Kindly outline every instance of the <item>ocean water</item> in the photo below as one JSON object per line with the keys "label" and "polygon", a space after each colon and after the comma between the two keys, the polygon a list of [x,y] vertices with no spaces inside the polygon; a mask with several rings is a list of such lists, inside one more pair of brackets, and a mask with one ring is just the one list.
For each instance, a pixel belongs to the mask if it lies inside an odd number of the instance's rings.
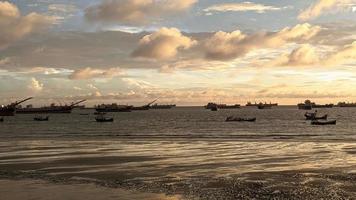
{"label": "ocean water", "polygon": [[[319,109],[319,115],[328,114],[330,119],[337,119],[337,126],[311,126],[309,121],[305,121],[303,116],[305,111],[296,109],[296,107],[278,107],[268,110],[259,110],[253,107],[248,108],[225,110],[221,110],[214,112],[198,107],[184,107],[167,110],[160,110],[138,111],[127,113],[109,113],[108,116],[113,116],[115,120],[113,123],[96,123],[93,114],[94,110],[76,110],[71,114],[49,114],[50,118],[50,122],[37,122],[33,121],[34,115],[17,115],[14,117],[5,118],[5,122],[0,124],[1,137],[78,137],[83,136],[98,137],[102,136],[135,137],[162,137],[167,138],[171,137],[194,138],[248,138],[278,139],[282,137],[293,139],[319,139],[344,140],[356,139],[356,108],[343,108]],[[257,121],[254,123],[225,122],[225,118],[231,115],[242,117],[257,117]],[[79,115],[87,112],[90,115]]]}
{"label": "ocean water", "polygon": [[[187,107],[168,110],[154,110],[107,114],[116,118],[113,123],[95,123],[93,110],[76,110],[71,114],[50,115],[50,122],[35,122],[32,115],[22,115],[6,118],[4,123],[0,123],[0,178],[36,178],[68,182],[82,180],[106,186],[172,195],[182,195],[184,199],[247,199],[259,197],[258,199],[329,199],[343,199],[355,196],[356,178],[356,108],[317,109],[320,114],[328,114],[330,119],[337,119],[337,124],[329,126],[312,126],[309,121],[304,120],[304,112],[294,107],[279,107],[268,110],[258,110],[254,108],[245,108],[233,110],[221,110],[214,112],[196,107]],[[230,115],[241,117],[257,117],[257,122],[225,122],[225,118]],[[91,113],[86,116],[82,113]]]}

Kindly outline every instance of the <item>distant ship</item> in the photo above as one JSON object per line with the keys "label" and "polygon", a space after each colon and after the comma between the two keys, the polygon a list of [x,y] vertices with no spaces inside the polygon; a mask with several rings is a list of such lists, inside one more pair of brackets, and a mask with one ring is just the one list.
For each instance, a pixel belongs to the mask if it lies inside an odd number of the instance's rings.
{"label": "distant ship", "polygon": [[170,109],[176,107],[176,106],[177,105],[173,104],[160,105],[156,103],[156,104],[151,105],[150,108],[151,109]]}
{"label": "distant ship", "polygon": [[297,104],[298,108],[298,109],[303,110],[310,110],[314,108],[331,108],[335,105],[331,104],[325,104],[323,105],[317,104],[314,102],[309,101],[311,100],[306,100],[304,101],[306,102]]}
{"label": "distant ship", "polygon": [[71,113],[74,107],[79,104],[86,101],[87,100],[83,100],[76,102],[69,105],[56,105],[53,103],[49,106],[40,107],[36,108],[31,105],[28,105],[24,108],[20,107],[16,108],[16,113],[21,114],[25,114],[44,113]]}
{"label": "distant ship", "polygon": [[17,106],[22,103],[31,99],[33,98],[31,97],[18,102],[15,102],[5,106],[6,105],[1,105],[0,110],[0,116],[14,116],[16,111],[16,106]]}
{"label": "distant ship", "polygon": [[219,109],[237,109],[241,108],[240,104],[231,105],[223,104],[218,104],[210,102],[211,103],[209,103],[205,106],[203,106],[207,109],[216,109],[214,108]]}
{"label": "distant ship", "polygon": [[268,109],[273,107],[274,106],[278,106],[278,103],[270,103],[272,102],[268,103],[264,102],[266,103],[259,102],[261,103],[256,103],[256,102],[252,104],[251,102],[246,102],[248,103],[244,106],[250,107],[253,106],[258,108],[261,109],[266,109],[266,108]]}
{"label": "distant ship", "polygon": [[255,102],[253,105],[251,102],[246,102],[248,103],[244,106],[253,106],[257,107],[259,104]]}
{"label": "distant ship", "polygon": [[126,105],[119,105],[115,103],[111,104],[103,104],[95,106],[96,111],[101,113],[112,112],[131,112],[132,108],[132,106]]}
{"label": "distant ship", "polygon": [[152,104],[156,102],[158,99],[155,99],[155,100],[145,105],[141,106],[135,106],[137,107],[133,106],[132,105],[132,110],[140,111],[149,110],[150,109]]}
{"label": "distant ship", "polygon": [[356,103],[349,103],[343,102],[339,102],[337,105],[337,106],[342,107],[356,107]]}

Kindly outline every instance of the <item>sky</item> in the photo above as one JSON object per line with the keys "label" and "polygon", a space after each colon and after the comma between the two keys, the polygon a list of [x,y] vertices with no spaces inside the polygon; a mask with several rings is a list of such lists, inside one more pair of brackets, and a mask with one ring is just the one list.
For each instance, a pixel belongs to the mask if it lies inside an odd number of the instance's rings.
{"label": "sky", "polygon": [[32,95],[37,100],[30,102],[36,105],[87,99],[89,105],[100,103],[143,104],[158,98],[160,103],[174,103],[180,105],[203,105],[209,102],[234,104],[259,101],[293,105],[308,99],[321,103],[336,103],[340,101],[356,102],[356,0],[252,0],[248,1],[232,0],[37,0],[0,1],[0,104],[6,104]]}

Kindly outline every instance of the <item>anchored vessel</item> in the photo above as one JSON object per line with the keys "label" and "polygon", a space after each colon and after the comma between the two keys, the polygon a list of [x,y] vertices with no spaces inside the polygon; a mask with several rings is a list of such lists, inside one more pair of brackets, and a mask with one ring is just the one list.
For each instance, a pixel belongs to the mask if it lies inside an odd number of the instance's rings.
{"label": "anchored vessel", "polygon": [[314,103],[316,102],[311,102],[310,100],[306,100],[304,101],[306,102],[297,104],[298,108],[298,109],[305,110],[310,110],[314,108],[331,108],[335,105],[331,104],[323,104],[325,105],[318,104]]}
{"label": "anchored vessel", "polygon": [[144,110],[149,110],[150,109],[152,104],[156,102],[158,99],[155,99],[155,100],[145,105],[136,107],[134,106],[132,106],[132,110],[139,110],[137,111]]}
{"label": "anchored vessel", "polygon": [[218,104],[210,102],[211,103],[209,103],[203,107],[207,108],[205,109],[211,109],[209,110],[216,109],[237,109],[241,107],[239,104],[232,105],[222,104]]}
{"label": "anchored vessel", "polygon": [[356,107],[356,103],[349,103],[343,102],[339,102],[337,105],[340,107]]}
{"label": "anchored vessel", "polygon": [[95,106],[95,108],[98,113],[109,112],[131,112],[132,108],[132,106],[126,105],[119,105],[115,103],[111,104],[103,104]]}
{"label": "anchored vessel", "polygon": [[86,101],[87,100],[82,100],[77,102],[76,102],[69,105],[63,105],[65,106],[59,105],[55,105],[54,103],[49,106],[39,107],[40,108],[35,108],[31,105],[29,105],[24,108],[18,108],[16,109],[16,113],[20,114],[24,114],[43,113],[71,113],[71,112],[75,106],[81,103]]}
{"label": "anchored vessel", "polygon": [[14,116],[16,111],[16,106],[17,106],[22,103],[31,99],[32,99],[32,97],[28,97],[30,98],[27,98],[18,102],[15,102],[5,106],[3,104],[0,108],[0,116]]}
{"label": "anchored vessel", "polygon": [[176,106],[177,105],[173,104],[160,105],[156,103],[156,104],[151,105],[150,108],[151,109],[170,109],[176,107]]}

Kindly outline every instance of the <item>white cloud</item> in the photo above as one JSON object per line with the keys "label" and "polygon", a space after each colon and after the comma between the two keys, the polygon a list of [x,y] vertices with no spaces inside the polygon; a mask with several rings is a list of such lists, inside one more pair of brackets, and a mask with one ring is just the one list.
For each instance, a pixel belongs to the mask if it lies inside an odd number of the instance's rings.
{"label": "white cloud", "polygon": [[215,12],[242,12],[251,11],[259,13],[263,13],[267,11],[273,11],[280,10],[283,8],[278,7],[260,4],[258,4],[251,2],[244,2],[240,3],[226,3],[214,5],[203,10],[208,13]]}

